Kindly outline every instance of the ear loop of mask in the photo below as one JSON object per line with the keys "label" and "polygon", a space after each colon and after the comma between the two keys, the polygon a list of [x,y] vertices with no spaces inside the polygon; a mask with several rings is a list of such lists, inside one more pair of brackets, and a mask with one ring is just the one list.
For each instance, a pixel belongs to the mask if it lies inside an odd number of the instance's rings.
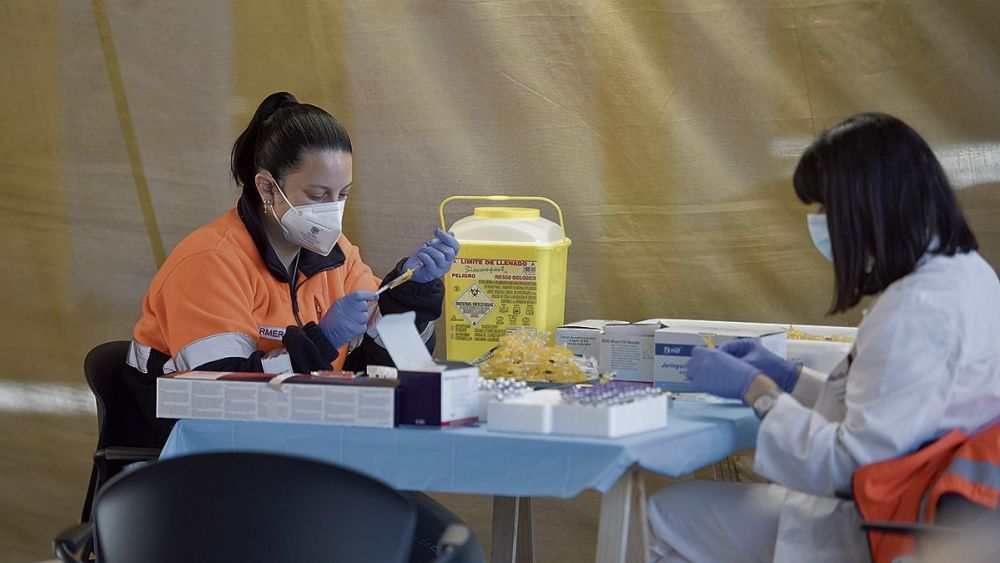
{"label": "ear loop of mask", "polygon": [[[272,182],[285,202],[289,205],[290,209],[298,212],[297,208],[293,205],[289,201],[276,181],[272,177]],[[273,210],[273,203],[272,208]]]}
{"label": "ear loop of mask", "polygon": [[[296,207],[291,204],[274,178],[269,178],[274,185],[281,196],[291,210],[301,214]],[[275,211],[273,202],[268,205],[270,205],[272,214],[280,227],[284,233],[290,233],[282,221]]]}

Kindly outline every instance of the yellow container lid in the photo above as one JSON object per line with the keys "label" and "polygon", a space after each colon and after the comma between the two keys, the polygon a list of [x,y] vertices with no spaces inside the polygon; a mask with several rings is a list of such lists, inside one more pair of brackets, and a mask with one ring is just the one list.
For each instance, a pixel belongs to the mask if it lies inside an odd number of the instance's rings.
{"label": "yellow container lid", "polygon": [[493,207],[475,207],[473,216],[481,218],[502,219],[535,219],[540,217],[540,210],[536,208],[512,207],[497,206]]}

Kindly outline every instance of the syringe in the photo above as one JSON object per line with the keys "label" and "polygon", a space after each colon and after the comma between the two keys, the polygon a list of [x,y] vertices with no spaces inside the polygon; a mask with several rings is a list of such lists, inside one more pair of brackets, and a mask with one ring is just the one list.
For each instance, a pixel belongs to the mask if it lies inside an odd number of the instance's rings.
{"label": "syringe", "polygon": [[[412,278],[414,274],[423,265],[419,264],[414,268],[407,269],[403,274],[398,276],[380,288],[375,293],[376,296],[380,296],[384,292],[399,286]],[[378,306],[376,302],[370,302],[369,307],[369,325],[373,322]]]}
{"label": "syringe", "polygon": [[415,272],[421,268],[420,264],[417,267],[408,269],[402,274],[398,276],[385,285],[378,289],[375,293],[376,295],[380,295],[385,291],[399,286],[412,278]]}
{"label": "syringe", "polygon": [[[407,269],[404,273],[398,276],[385,285],[378,289],[375,293],[376,295],[380,295],[385,291],[392,289],[410,280],[416,271],[420,270],[423,264],[419,263],[413,268]],[[440,242],[436,236],[425,244],[430,244]]]}

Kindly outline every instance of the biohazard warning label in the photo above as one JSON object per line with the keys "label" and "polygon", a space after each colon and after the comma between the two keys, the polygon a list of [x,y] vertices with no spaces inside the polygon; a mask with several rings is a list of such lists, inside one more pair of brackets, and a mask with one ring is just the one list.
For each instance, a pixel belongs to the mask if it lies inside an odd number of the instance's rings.
{"label": "biohazard warning label", "polygon": [[533,328],[536,323],[538,266],[534,260],[471,258],[457,258],[446,280],[450,306],[447,315],[448,341],[481,344],[484,350],[494,346],[501,336],[514,329]]}
{"label": "biohazard warning label", "polygon": [[454,300],[453,305],[472,326],[476,327],[496,306],[495,302],[480,288],[478,284],[473,283],[462,293]]}

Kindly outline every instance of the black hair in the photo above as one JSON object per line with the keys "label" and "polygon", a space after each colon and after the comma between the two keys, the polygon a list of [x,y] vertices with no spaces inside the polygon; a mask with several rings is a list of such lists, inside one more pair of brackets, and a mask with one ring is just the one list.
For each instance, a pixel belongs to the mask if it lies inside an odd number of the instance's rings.
{"label": "black hair", "polygon": [[255,183],[255,177],[259,170],[268,170],[277,181],[300,165],[303,153],[308,150],[328,149],[352,153],[350,138],[344,126],[325,110],[313,105],[299,103],[293,95],[287,92],[277,92],[268,96],[261,102],[247,126],[234,143],[231,159],[231,172],[236,183],[242,187],[243,195],[256,209],[261,202]]}
{"label": "black hair", "polygon": [[[879,293],[895,281],[911,273],[924,252],[950,256],[975,250],[978,246],[941,164],[917,132],[897,118],[882,113],[868,113],[855,116],[823,132],[802,155],[794,174],[794,185],[797,196],[804,203],[819,203],[825,208],[833,254],[835,294],[830,313],[844,312],[857,304],[863,296]],[[929,248],[936,237],[936,246]]]}

